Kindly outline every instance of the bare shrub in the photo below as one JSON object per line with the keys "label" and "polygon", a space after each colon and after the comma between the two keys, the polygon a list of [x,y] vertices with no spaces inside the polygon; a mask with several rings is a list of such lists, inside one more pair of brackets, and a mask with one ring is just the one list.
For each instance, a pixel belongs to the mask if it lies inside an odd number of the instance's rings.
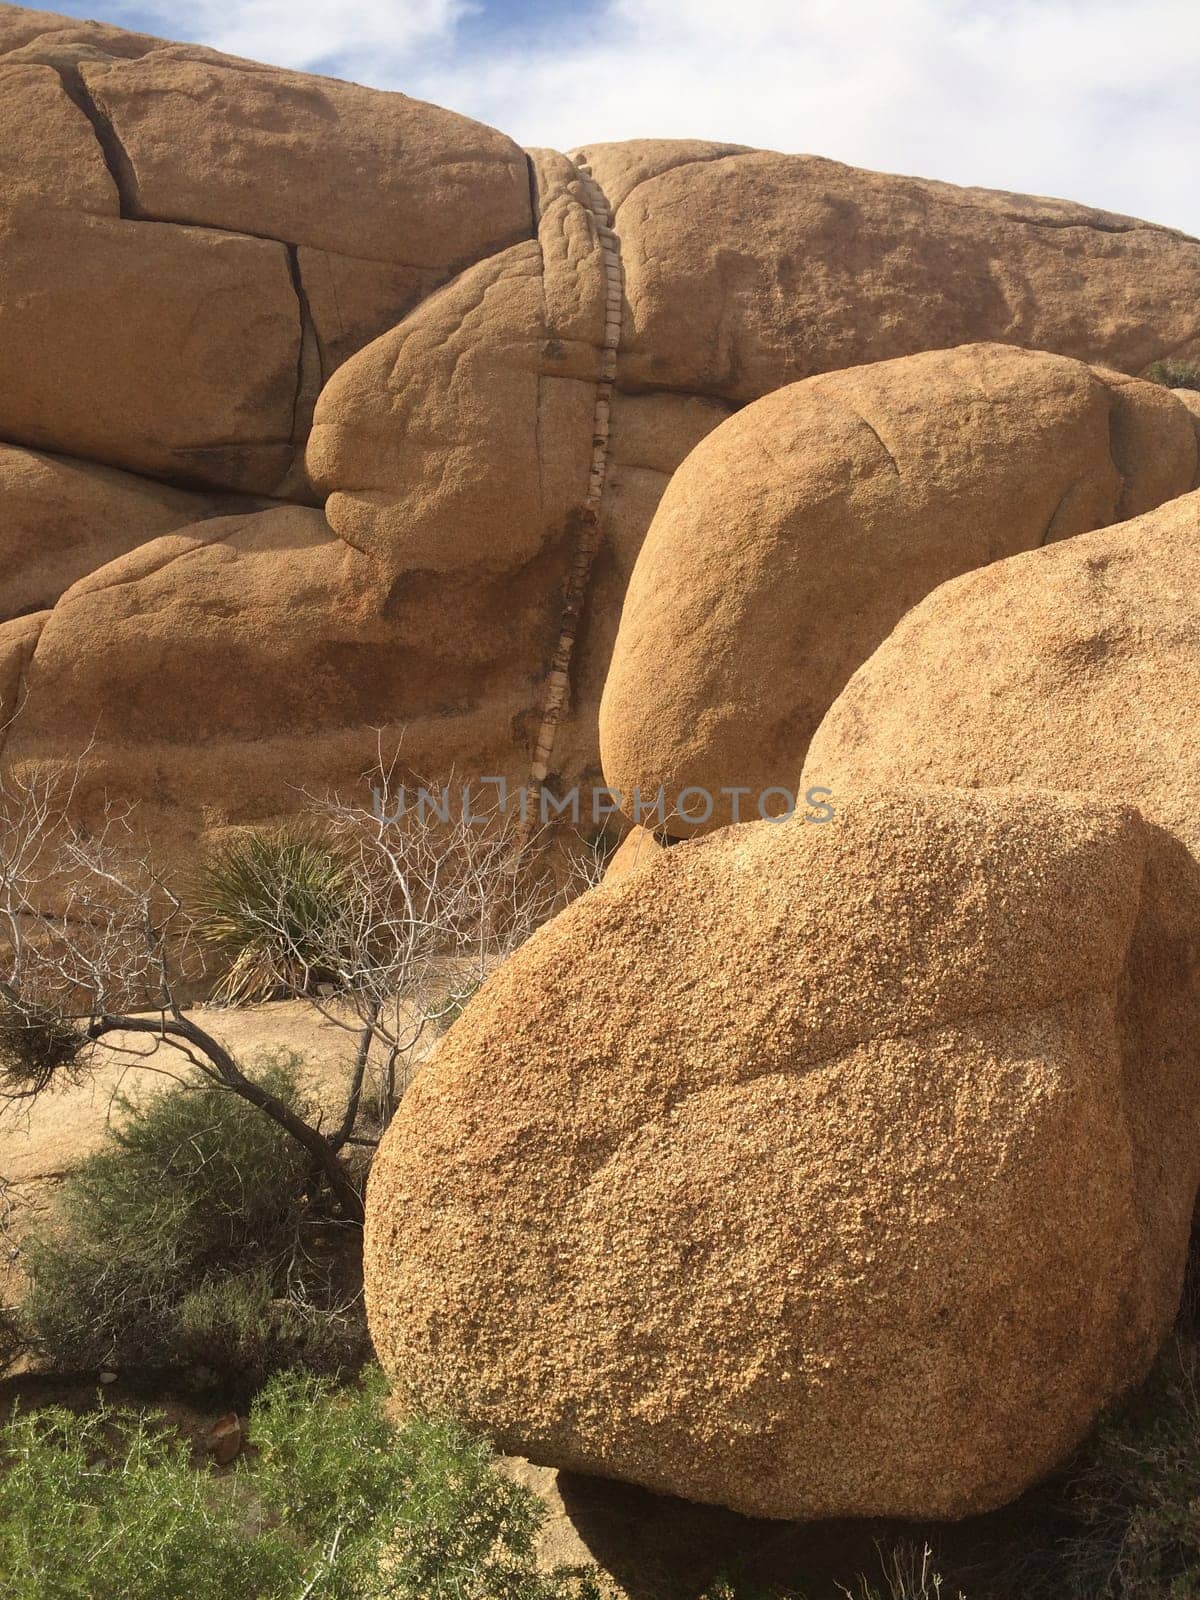
{"label": "bare shrub", "polygon": [[[97,1044],[130,1050],[116,1035],[140,1036],[148,1048],[137,1064],[176,1075],[154,1059],[168,1050],[204,1079],[256,1107],[306,1152],[312,1172],[330,1188],[346,1218],[362,1220],[361,1192],[342,1154],[347,1143],[372,1144],[394,1111],[419,1051],[507,953],[597,874],[598,857],[585,853],[554,865],[500,808],[481,816],[464,806],[420,807],[396,805],[395,764],[380,763],[371,804],[310,797],[303,826],[284,834],[245,832],[222,849],[205,895],[193,905],[167,882],[136,832],[132,812],[112,807],[90,828],[74,820],[75,778],[59,781],[36,771],[0,779],[0,1092],[11,1101],[29,1100],[95,1069]],[[181,1001],[200,950],[225,959],[222,993],[232,1003],[275,992],[300,992],[323,1016],[355,1037],[354,1063],[343,1112],[330,1129],[251,1076]]]}

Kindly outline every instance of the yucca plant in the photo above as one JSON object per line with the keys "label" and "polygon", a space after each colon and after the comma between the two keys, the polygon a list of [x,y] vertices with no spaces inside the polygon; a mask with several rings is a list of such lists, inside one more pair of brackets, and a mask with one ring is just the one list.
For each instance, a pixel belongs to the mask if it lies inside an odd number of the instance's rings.
{"label": "yucca plant", "polygon": [[227,966],[213,997],[228,1005],[312,993],[319,984],[335,981],[336,973],[331,954],[334,934],[350,885],[350,869],[343,855],[318,834],[293,827],[242,832],[218,847],[204,866],[190,896],[199,935]]}

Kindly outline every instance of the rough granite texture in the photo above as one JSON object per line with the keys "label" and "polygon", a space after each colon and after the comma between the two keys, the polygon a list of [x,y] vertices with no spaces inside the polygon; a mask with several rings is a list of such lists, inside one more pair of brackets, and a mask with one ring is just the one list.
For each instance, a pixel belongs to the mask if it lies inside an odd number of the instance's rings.
{"label": "rough granite texture", "polygon": [[839,798],[891,784],[1071,789],[1131,803],[1178,836],[1200,858],[1200,493],[1190,494],[1126,523],[983,568],[944,585],[915,607],[856,673],[834,703],[812,741],[801,785],[821,782]]}
{"label": "rough granite texture", "polygon": [[[156,832],[172,848],[213,828],[259,821],[292,807],[297,781],[358,785],[378,728],[429,777],[488,772],[524,782],[536,768],[561,787],[600,779],[598,710],[629,577],[664,489],[687,454],[740,407],[814,374],[976,340],[1031,345],[1136,375],[1157,359],[1200,352],[1200,243],[1164,228],[1075,205],[861,171],[832,161],[684,139],[597,144],[576,152],[522,151],[503,132],[402,95],[279,69],[93,22],[0,5],[0,443],[142,477],[154,495],[202,494],[196,516],[246,513],[248,496],[324,508],[329,534],[363,554],[337,570],[355,589],[328,595],[340,649],[327,653],[304,727],[284,723],[273,661],[305,659],[310,612],[228,592],[202,562],[173,569],[189,592],[165,611],[190,629],[173,647],[216,655],[229,635],[268,628],[271,648],[240,650],[242,697],[280,720],[249,742],[226,696],[195,693],[182,718],[202,755],[185,774],[171,726],[175,673],[158,737],[132,732],[116,692],[152,659],[136,647],[109,680],[109,660],[90,659],[88,781],[155,810]],[[48,474],[40,509],[23,471],[10,542],[28,538],[0,616],[59,605],[71,582],[169,528],[114,514],[124,496],[106,479],[91,526],[74,533],[60,475]],[[37,726],[75,721],[43,673]],[[398,660],[411,691],[366,706],[364,676],[391,685]],[[78,639],[80,655],[127,632],[116,615]],[[159,589],[120,583],[111,594],[143,606]],[[294,560],[277,551],[277,590],[289,594]],[[49,755],[30,733],[21,757]]]}
{"label": "rough granite texture", "polygon": [[366,1298],[375,1348],[398,1386],[527,1457],[773,1518],[879,1515],[957,1517],[1005,1503],[1064,1457],[1105,1404],[1144,1374],[1177,1308],[1197,1179],[1200,881],[1190,856],[1131,809],[1050,794],[894,791],[847,804],[830,824],[750,824],[677,846],[585,896],[537,934],[491,978],[418,1076],[381,1144],[367,1193]]}
{"label": "rough granite texture", "polygon": [[[853,673],[913,606],[943,582],[996,560],[1124,520],[1200,485],[1200,452],[1190,412],[1165,388],[1058,356],[978,343],[809,378],[747,406],[707,436],[675,473],[648,531],[629,584],[600,710],[600,744],[606,782],[630,799],[700,787],[716,801],[708,823],[693,829],[677,814],[669,830],[683,835],[739,820],[723,788],[743,787],[741,817],[755,817],[755,797],[774,785],[792,788],[816,726]],[[954,691],[975,671],[974,651],[955,671]],[[817,764],[809,782],[828,781]]]}

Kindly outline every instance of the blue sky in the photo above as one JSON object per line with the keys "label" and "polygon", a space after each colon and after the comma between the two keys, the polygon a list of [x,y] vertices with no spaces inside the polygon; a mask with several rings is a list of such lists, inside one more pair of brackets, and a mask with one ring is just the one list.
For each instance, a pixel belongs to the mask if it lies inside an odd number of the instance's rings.
{"label": "blue sky", "polygon": [[644,136],[695,136],[825,155],[877,169],[1072,198],[1200,233],[1200,0],[359,0],[352,12],[321,0],[67,0],[62,9],[276,63],[323,71],[430,99],[493,124],[522,142],[568,149],[584,142]]}

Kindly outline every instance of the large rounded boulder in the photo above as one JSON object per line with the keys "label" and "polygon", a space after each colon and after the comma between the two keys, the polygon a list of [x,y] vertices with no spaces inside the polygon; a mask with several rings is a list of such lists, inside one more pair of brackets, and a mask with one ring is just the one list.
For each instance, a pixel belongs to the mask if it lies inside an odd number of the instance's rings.
{"label": "large rounded boulder", "polygon": [[910,612],[854,676],[831,708],[811,744],[803,781],[830,786],[839,798],[886,783],[1071,789],[1131,802],[1176,834],[1200,857],[1200,493],[1193,493],[1118,526],[1001,562],[944,584]]}
{"label": "large rounded boulder", "polygon": [[875,1514],[954,1517],[1000,1505],[1063,1459],[1104,1405],[1145,1374],[1178,1305],[1197,1179],[1200,891],[1192,858],[1132,809],[1059,796],[898,791],[861,799],[823,825],[759,822],[671,848],[588,894],[534,936],[488,983],[419,1074],[378,1151],[367,1198],[366,1289],[374,1345],[404,1397],[442,1410],[530,1458],[776,1519]]}
{"label": "large rounded boulder", "polygon": [[726,420],[696,447],[673,478],[650,527],[629,584],[601,705],[600,742],[605,776],[636,820],[636,802],[664,790],[671,832],[682,834],[755,815],[755,798],[774,786],[793,787],[810,738],[847,680],[911,607],[946,580],[999,559],[1094,530],[1183,494],[1200,482],[1193,416],[1167,389],[1059,356],[987,344],[931,352],[821,376],[777,391]]}

